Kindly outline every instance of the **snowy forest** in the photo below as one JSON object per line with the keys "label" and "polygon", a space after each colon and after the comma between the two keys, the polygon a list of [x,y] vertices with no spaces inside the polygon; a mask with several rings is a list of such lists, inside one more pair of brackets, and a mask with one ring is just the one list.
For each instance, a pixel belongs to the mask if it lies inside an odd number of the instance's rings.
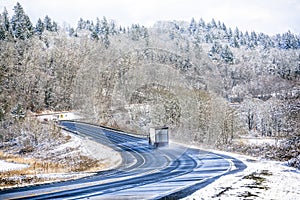
{"label": "snowy forest", "polygon": [[[0,148],[8,144],[19,145],[16,139],[22,137],[31,138],[24,145],[34,148],[43,142],[36,139],[38,133],[31,134],[30,129],[24,132],[22,126],[32,114],[47,110],[57,111],[70,110],[79,111],[86,121],[145,135],[151,126],[170,126],[173,140],[183,142],[200,144],[284,161],[293,160],[291,165],[300,166],[300,36],[289,31],[271,36],[263,33],[240,31],[238,27],[232,28],[219,21],[212,20],[207,22],[202,19],[193,19],[189,22],[181,21],[158,21],[150,28],[136,23],[129,27],[119,26],[116,21],[103,17],[92,20],[79,18],[77,26],[60,25],[47,15],[34,24],[18,2],[11,17],[5,8],[0,15]],[[258,138],[275,138],[279,141],[276,145],[254,146],[236,142],[236,139],[247,136]]]}

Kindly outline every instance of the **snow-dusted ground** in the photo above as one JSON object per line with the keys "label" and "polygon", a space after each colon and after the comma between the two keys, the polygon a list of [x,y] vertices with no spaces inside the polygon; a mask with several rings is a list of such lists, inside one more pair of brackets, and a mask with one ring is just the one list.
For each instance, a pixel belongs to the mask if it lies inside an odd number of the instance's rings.
{"label": "snow-dusted ground", "polygon": [[199,199],[203,200],[210,199],[226,199],[230,200],[237,199],[257,199],[300,200],[300,171],[286,165],[285,163],[281,162],[262,160],[248,156],[212,150],[212,152],[228,155],[239,159],[245,163],[247,167],[244,171],[233,174],[226,175],[221,177],[212,183],[183,199],[188,200]]}
{"label": "snow-dusted ground", "polygon": [[54,149],[52,149],[47,152],[40,152],[40,158],[47,157],[49,156],[47,155],[56,155],[57,159],[64,159],[66,155],[67,156],[70,156],[76,158],[80,155],[99,160],[104,167],[100,170],[105,170],[109,169],[114,168],[121,164],[122,160],[121,156],[119,153],[108,147],[98,143],[88,138],[65,131],[62,133],[66,136],[70,136],[70,138],[68,142],[60,145]]}
{"label": "snow-dusted ground", "polygon": [[[64,135],[68,136],[69,134],[70,138],[67,143],[62,144],[53,149],[49,149],[48,151],[39,152],[39,159],[43,158],[47,159],[48,155],[57,155],[57,159],[64,159],[65,156],[75,156],[81,155],[98,160],[99,160],[103,167],[103,168],[95,170],[106,170],[114,168],[121,164],[122,160],[121,155],[117,152],[111,149],[92,140],[64,131]],[[36,184],[53,182],[65,180],[72,179],[80,178],[93,175],[95,173],[89,172],[60,173],[42,173],[38,172],[33,175],[24,175],[21,177],[17,175],[12,175],[9,177],[7,177],[7,180],[17,180],[34,178],[41,180],[35,183],[30,183],[26,182],[15,185],[11,186],[4,186],[0,188],[11,187],[17,187]],[[0,160],[0,173],[2,172],[14,170],[20,170],[29,166],[25,164],[12,163]],[[63,154],[60,152],[65,152]]]}
{"label": "snow-dusted ground", "polygon": [[19,170],[25,168],[29,167],[27,166],[29,165],[24,164],[20,164],[16,163],[8,162],[1,160],[0,161],[0,172],[2,172],[14,170]]}
{"label": "snow-dusted ground", "polygon": [[240,136],[240,138],[234,139],[235,142],[242,143],[250,145],[261,145],[259,146],[266,145],[275,145],[275,146],[279,144],[281,140],[277,138],[273,137],[260,137],[258,136],[262,134],[256,131],[252,131],[247,135]]}
{"label": "snow-dusted ground", "polygon": [[55,151],[61,151],[68,148],[77,149],[77,151],[70,152],[74,154],[79,153],[82,155],[84,155],[97,160],[102,161],[105,166],[105,169],[109,169],[117,167],[122,161],[121,155],[117,152],[110,148],[96,142],[88,138],[73,134],[66,131],[62,131],[66,135],[72,136],[71,137],[70,141],[64,144],[60,145],[60,147],[50,152],[55,153]]}
{"label": "snow-dusted ground", "polygon": [[81,150],[83,152],[90,157],[103,161],[106,166],[106,169],[104,170],[115,168],[119,165],[121,164],[122,160],[121,155],[117,152],[109,148],[94,141],[87,138],[81,138],[82,144],[83,144]]}

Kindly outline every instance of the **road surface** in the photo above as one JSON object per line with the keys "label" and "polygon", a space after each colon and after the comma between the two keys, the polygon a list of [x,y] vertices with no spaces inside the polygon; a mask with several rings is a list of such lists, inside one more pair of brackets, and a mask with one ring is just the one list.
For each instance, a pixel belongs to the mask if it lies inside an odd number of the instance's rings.
{"label": "road surface", "polygon": [[168,147],[153,149],[148,146],[148,139],[134,136],[92,125],[77,122],[63,121],[61,125],[74,132],[94,140],[100,143],[108,146],[120,152],[123,160],[122,164],[116,169],[98,173],[97,175],[91,177],[65,182],[13,189],[0,191],[0,199],[177,199],[188,195],[200,188],[210,183],[224,174],[233,173],[242,170],[246,167],[241,161],[227,156],[215,154],[197,149],[184,147],[176,144],[172,144]]}

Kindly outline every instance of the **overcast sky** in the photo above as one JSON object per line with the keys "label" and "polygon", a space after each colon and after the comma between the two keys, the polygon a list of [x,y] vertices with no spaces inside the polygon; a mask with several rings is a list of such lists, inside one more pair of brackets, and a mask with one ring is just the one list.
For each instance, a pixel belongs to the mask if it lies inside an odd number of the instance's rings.
{"label": "overcast sky", "polygon": [[213,17],[217,21],[224,22],[227,27],[233,28],[237,27],[242,30],[261,32],[273,35],[277,33],[282,33],[290,30],[296,34],[300,34],[300,0],[48,0],[0,0],[0,11],[3,12],[3,8],[6,7],[11,16],[13,13],[12,9],[16,2],[20,2],[26,12],[29,16],[35,26],[38,17],[43,19],[47,14],[52,19],[62,25],[64,21],[75,27],[80,18],[94,20],[98,17],[101,19],[104,15],[108,19],[114,19],[119,25],[128,26],[133,23],[137,23],[148,26],[153,25],[155,21],[162,20],[181,20],[190,21],[193,16],[197,22],[202,17],[206,22],[210,22]]}

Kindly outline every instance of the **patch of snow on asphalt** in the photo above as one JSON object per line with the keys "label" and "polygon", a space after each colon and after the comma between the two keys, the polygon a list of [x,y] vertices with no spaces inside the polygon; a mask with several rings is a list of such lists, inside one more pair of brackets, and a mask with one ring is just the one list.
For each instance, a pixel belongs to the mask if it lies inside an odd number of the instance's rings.
{"label": "patch of snow on asphalt", "polygon": [[14,170],[19,170],[25,168],[26,168],[29,166],[25,164],[21,164],[8,162],[1,160],[0,161],[0,172],[2,172]]}
{"label": "patch of snow on asphalt", "polygon": [[214,199],[226,199],[230,200],[237,199],[259,199],[298,200],[300,196],[300,171],[294,168],[286,166],[286,163],[273,161],[261,160],[251,157],[231,153],[216,151],[211,151],[218,153],[234,157],[244,162],[248,166],[244,171],[223,176],[218,179],[217,180],[184,199],[189,200],[197,199],[201,200]]}

